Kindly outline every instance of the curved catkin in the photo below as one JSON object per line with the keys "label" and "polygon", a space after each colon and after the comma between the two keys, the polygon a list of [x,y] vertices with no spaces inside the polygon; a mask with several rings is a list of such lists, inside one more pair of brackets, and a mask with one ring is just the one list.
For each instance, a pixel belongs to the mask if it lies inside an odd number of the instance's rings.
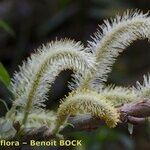
{"label": "curved catkin", "polygon": [[134,86],[134,91],[137,95],[139,97],[144,98],[148,98],[149,100],[150,96],[150,74],[146,75],[144,75],[144,79],[143,84],[140,84],[140,82],[137,82],[137,86],[135,88]]}
{"label": "curved catkin", "polygon": [[139,39],[150,39],[150,17],[148,17],[148,13],[146,14],[141,13],[143,12],[137,11],[133,12],[127,11],[127,12],[122,15],[124,16],[119,16],[119,15],[114,19],[109,20],[105,20],[103,25],[100,26],[100,31],[99,29],[92,38],[92,41],[89,41],[88,49],[93,52],[96,57],[97,67],[96,71],[91,75],[88,76],[89,80],[85,79],[84,83],[85,85],[88,83],[93,88],[98,90],[102,88],[103,84],[107,79],[107,75],[111,70],[112,64],[115,62],[116,58],[119,54],[121,52],[128,46],[136,40]]}
{"label": "curved catkin", "polygon": [[99,91],[99,94],[107,99],[105,100],[107,101],[111,101],[111,102],[115,107],[119,107],[126,103],[132,102],[136,100],[138,96],[137,95],[135,91],[131,88],[123,87],[118,87],[108,86],[103,89]]}
{"label": "curved catkin", "polygon": [[61,104],[57,112],[57,124],[61,125],[66,120],[69,115],[75,115],[79,113],[90,113],[92,116],[100,118],[100,119],[104,120],[109,127],[115,127],[117,124],[119,120],[119,114],[112,104],[112,103],[105,100],[105,97],[104,97],[93,91],[85,90],[79,90],[74,93],[69,95]]}
{"label": "curved catkin", "polygon": [[83,50],[83,46],[78,41],[77,43],[73,41],[67,40],[60,40],[62,41],[58,41],[49,43],[45,46],[44,45],[40,48],[39,48],[35,54],[32,54],[30,58],[28,58],[27,62],[23,63],[22,67],[20,67],[20,72],[16,73],[13,80],[11,88],[14,94],[15,98],[13,102],[14,107],[15,106],[19,106],[23,108],[24,108],[25,112],[23,123],[25,123],[28,114],[33,107],[37,107],[46,106],[42,103],[47,99],[47,93],[49,90],[56,77],[62,71],[68,69],[70,69],[74,71],[74,73],[79,73],[84,75],[85,72],[90,68],[94,66],[94,57],[89,53],[84,52]]}

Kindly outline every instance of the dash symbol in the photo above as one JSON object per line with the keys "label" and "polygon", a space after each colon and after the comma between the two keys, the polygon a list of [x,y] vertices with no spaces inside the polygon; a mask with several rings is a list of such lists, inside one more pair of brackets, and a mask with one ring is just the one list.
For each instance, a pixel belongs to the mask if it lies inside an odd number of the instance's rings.
{"label": "dash symbol", "polygon": [[26,142],[21,143],[24,145],[25,145],[28,143]]}

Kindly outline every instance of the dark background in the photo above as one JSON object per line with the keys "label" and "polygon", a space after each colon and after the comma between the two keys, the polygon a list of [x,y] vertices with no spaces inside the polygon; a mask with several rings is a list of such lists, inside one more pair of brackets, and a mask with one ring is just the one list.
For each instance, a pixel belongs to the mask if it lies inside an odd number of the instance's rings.
{"label": "dark background", "polygon": [[[77,41],[81,40],[86,46],[87,40],[91,40],[90,36],[95,32],[98,27],[98,24],[101,24],[103,19],[113,17],[118,13],[122,14],[125,10],[138,8],[146,12],[150,9],[150,0],[79,0],[0,0],[0,60],[7,69],[12,77],[14,70],[18,70],[18,65],[21,65],[22,61],[28,57],[34,50],[43,43],[46,43],[52,40],[63,38],[65,37],[73,39]],[[78,138],[83,138],[86,144],[80,149],[91,150],[97,150],[101,149],[106,150],[146,150],[150,150],[150,129],[146,123],[146,125],[135,127],[132,137],[128,135],[127,126],[113,130],[108,129],[105,127],[97,131],[86,133],[78,133],[70,136]],[[114,65],[113,70],[109,77],[108,83],[114,83],[117,85],[122,85],[126,86],[131,85],[135,85],[136,81],[138,80],[142,81],[142,75],[150,71],[150,46],[147,40],[133,42],[132,45],[125,50]],[[68,93],[67,83],[70,78],[71,70],[60,74],[52,88],[50,96],[53,102],[47,102],[48,108],[52,108],[58,104],[59,99]],[[7,99],[8,95],[7,91],[1,88],[0,97]]]}

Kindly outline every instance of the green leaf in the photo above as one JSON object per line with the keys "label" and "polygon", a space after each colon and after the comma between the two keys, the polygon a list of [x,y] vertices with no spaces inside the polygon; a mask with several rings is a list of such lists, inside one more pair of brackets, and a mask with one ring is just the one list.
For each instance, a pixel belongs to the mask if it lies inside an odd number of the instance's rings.
{"label": "green leaf", "polygon": [[0,81],[6,85],[8,87],[10,84],[10,77],[7,71],[3,65],[4,64],[0,63]]}
{"label": "green leaf", "polygon": [[14,38],[15,34],[13,30],[8,23],[2,20],[0,20],[0,27],[12,36],[13,36]]}

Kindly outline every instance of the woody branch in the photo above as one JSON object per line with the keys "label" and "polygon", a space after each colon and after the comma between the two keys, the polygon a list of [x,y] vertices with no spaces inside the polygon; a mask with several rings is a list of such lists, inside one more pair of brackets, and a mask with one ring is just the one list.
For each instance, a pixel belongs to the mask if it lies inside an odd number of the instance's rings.
{"label": "woody branch", "polygon": [[[118,108],[117,107],[119,114],[120,112],[120,120],[118,124],[118,126],[123,124],[130,123],[136,125],[141,124],[145,122],[146,118],[150,116],[150,99],[141,99],[134,102],[126,104]],[[70,124],[72,124],[72,126],[67,126],[60,132],[65,135],[68,131],[70,132],[81,131],[85,131],[92,130],[96,129],[101,126],[104,125],[104,121],[101,120],[92,116],[89,114],[82,114],[84,115],[73,116],[69,117],[68,122]],[[55,138],[52,134],[52,133],[51,129],[46,126],[42,126],[42,127],[32,130],[25,134],[24,138],[23,138],[24,140],[28,139],[46,139]]]}

